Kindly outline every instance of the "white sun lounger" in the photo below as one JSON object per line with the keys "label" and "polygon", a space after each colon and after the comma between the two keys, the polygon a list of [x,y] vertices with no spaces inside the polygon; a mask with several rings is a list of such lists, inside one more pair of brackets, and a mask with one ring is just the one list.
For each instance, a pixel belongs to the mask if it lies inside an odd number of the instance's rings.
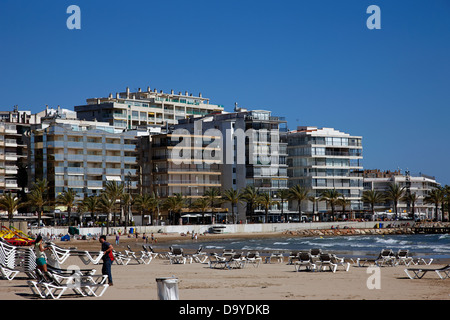
{"label": "white sun lounger", "polygon": [[450,277],[450,265],[446,265],[445,267],[439,268],[407,268],[404,270],[410,279],[420,279],[424,277],[428,272],[434,272],[442,279],[446,279]]}

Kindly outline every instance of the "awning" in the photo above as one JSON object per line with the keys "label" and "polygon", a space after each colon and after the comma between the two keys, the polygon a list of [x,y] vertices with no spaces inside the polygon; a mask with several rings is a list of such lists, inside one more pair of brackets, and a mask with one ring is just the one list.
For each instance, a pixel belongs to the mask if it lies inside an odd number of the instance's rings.
{"label": "awning", "polygon": [[119,176],[106,176],[106,180],[109,181],[121,181],[121,177]]}

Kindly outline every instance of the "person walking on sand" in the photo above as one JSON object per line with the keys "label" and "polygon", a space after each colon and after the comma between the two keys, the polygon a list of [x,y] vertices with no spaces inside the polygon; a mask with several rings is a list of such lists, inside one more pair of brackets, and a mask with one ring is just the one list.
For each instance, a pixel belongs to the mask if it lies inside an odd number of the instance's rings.
{"label": "person walking on sand", "polygon": [[111,267],[113,261],[113,257],[112,250],[113,252],[113,247],[110,243],[106,241],[106,237],[105,235],[101,235],[99,239],[99,241],[101,244],[101,250],[104,253],[102,259],[103,260],[102,275],[107,275],[108,277],[108,281],[110,286],[113,286],[113,282],[112,278]]}

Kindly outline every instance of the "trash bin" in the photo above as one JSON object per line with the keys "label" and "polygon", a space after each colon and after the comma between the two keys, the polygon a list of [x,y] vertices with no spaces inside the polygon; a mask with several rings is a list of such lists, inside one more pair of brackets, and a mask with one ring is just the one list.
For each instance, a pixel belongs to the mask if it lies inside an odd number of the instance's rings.
{"label": "trash bin", "polygon": [[379,227],[380,229],[383,228],[383,223],[379,223]]}
{"label": "trash bin", "polygon": [[130,228],[129,233],[132,234],[134,233],[134,228]]}
{"label": "trash bin", "polygon": [[165,277],[163,278],[156,278],[157,286],[157,291],[159,300],[179,300],[178,285],[178,279],[174,277]]}

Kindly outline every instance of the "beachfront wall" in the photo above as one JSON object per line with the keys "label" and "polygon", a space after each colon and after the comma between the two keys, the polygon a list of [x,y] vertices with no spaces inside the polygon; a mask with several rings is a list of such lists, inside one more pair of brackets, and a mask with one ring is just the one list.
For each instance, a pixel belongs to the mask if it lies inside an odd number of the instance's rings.
{"label": "beachfront wall", "polygon": [[[342,228],[346,227],[351,228],[373,228],[377,222],[372,221],[362,222],[350,222],[319,222],[297,223],[277,223],[255,224],[230,224],[224,225],[223,233],[263,233],[291,231],[310,229],[329,229],[338,227]],[[133,227],[133,233],[138,232],[141,236],[144,232],[148,235],[152,233],[169,233],[178,234],[192,232],[201,234],[205,232],[209,232],[213,225],[170,225],[166,226],[145,226],[129,227],[128,234]],[[41,233],[44,235],[64,235],[68,233],[68,227],[60,228],[47,227],[38,229],[36,228],[28,230],[33,234]],[[99,227],[95,228],[78,228],[80,235],[97,235],[106,233],[106,227]],[[110,227],[110,234],[114,234],[114,232],[119,232],[124,233],[124,226],[120,227]],[[414,222],[410,221],[388,221],[392,225],[409,223],[412,227]]]}

